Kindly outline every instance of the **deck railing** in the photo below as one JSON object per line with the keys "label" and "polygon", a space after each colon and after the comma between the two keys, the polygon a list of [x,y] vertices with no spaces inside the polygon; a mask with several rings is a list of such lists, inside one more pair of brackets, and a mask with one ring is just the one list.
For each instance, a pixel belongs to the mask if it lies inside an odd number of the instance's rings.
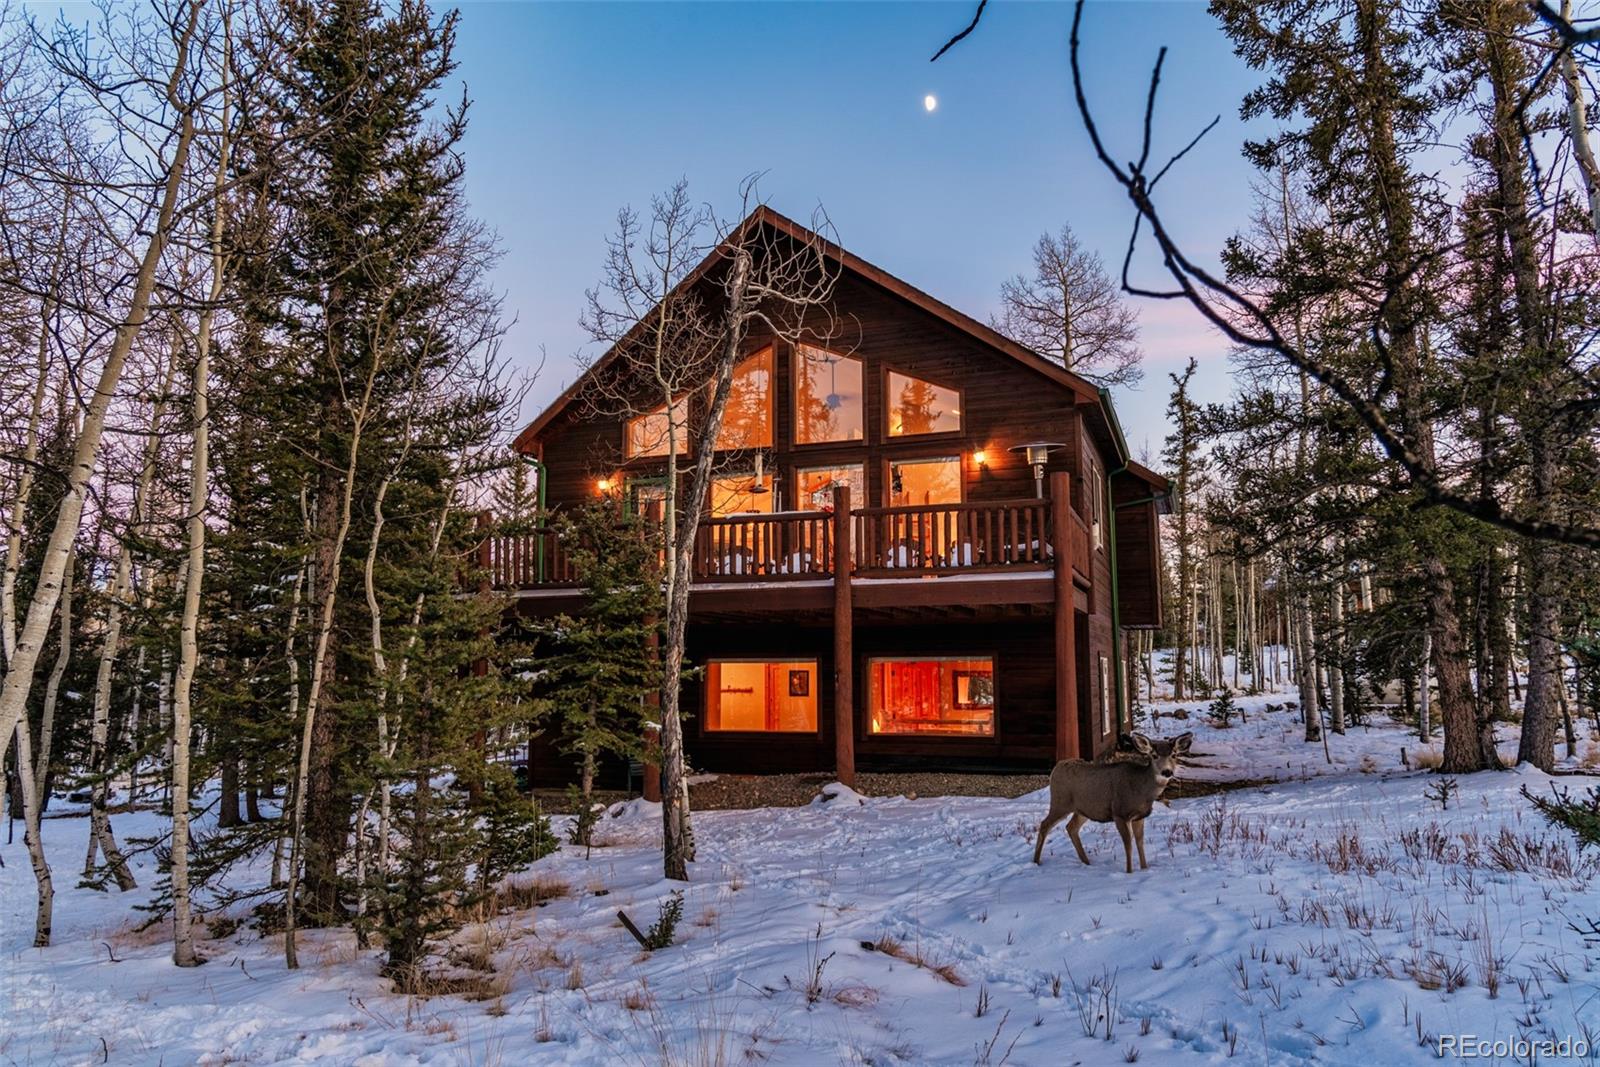
{"label": "deck railing", "polygon": [[834,522],[831,513],[807,511],[715,517],[702,522],[698,531],[692,561],[694,579],[708,581],[757,578],[767,580],[819,578],[833,574]]}
{"label": "deck railing", "polygon": [[854,558],[857,573],[868,575],[917,575],[1017,568],[1048,568],[1054,555],[1049,533],[1049,508],[1046,500],[1032,499],[860,509],[852,514],[855,523]]}
{"label": "deck railing", "polygon": [[[971,503],[852,509],[842,518],[832,512],[812,511],[720,516],[701,522],[690,563],[696,582],[800,580],[832,577],[837,538],[849,537],[853,575],[866,578],[933,576],[989,571],[1051,570],[1056,556],[1049,500],[1029,498]],[[479,556],[494,589],[511,589],[578,585],[580,580],[566,547],[549,527],[527,533],[488,538]],[[1071,509],[1068,534],[1075,573],[1087,580],[1090,555],[1088,526]]]}

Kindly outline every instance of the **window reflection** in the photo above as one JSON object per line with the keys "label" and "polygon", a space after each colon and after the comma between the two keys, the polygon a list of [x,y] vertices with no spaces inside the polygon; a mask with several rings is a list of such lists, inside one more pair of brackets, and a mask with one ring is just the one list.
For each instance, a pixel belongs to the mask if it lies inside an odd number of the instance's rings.
{"label": "window reflection", "polygon": [[808,345],[798,345],[795,349],[794,371],[795,385],[795,444],[864,439],[864,419],[863,366],[862,361]]}
{"label": "window reflection", "polygon": [[769,346],[738,363],[734,370],[722,425],[718,434],[716,446],[719,450],[767,447],[773,442],[772,394],[773,368],[773,348]]}
{"label": "window reflection", "polygon": [[961,430],[960,395],[958,391],[907,375],[891,371],[887,377],[887,395],[889,407],[889,436],[902,436],[957,431]]}

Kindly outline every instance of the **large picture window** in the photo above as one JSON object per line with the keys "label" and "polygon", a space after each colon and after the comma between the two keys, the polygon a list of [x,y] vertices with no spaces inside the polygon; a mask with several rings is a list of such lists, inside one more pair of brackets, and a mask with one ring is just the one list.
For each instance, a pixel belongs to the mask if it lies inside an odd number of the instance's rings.
{"label": "large picture window", "polygon": [[670,424],[665,405],[645,414],[629,420],[626,425],[624,446],[627,459],[667,455],[675,434],[676,451],[683,454],[688,449],[689,400],[685,396],[672,404],[673,416]]}
{"label": "large picture window", "polygon": [[865,471],[861,464],[832,467],[804,468],[797,470],[797,497],[796,506],[798,510],[832,511],[834,498],[833,491],[838,486],[848,486],[851,491],[851,504],[853,508],[867,506],[865,495]]}
{"label": "large picture window", "polygon": [[962,467],[959,456],[912,460],[891,463],[889,474],[889,506],[904,506],[955,503],[961,502]]}
{"label": "large picture window", "polygon": [[958,431],[962,428],[959,391],[934,384],[922,379],[891,371],[887,377],[888,434],[892,437]]}
{"label": "large picture window", "polygon": [[869,662],[869,732],[874,735],[888,735],[993,737],[995,724],[994,673],[992,657],[931,657],[914,659],[873,658]]}
{"label": "large picture window", "polygon": [[705,730],[713,732],[737,731],[752,732],[813,733],[817,730],[817,661],[749,661],[713,660],[706,666],[706,691]]}
{"label": "large picture window", "polygon": [[799,444],[860,440],[864,438],[864,412],[863,365],[860,360],[804,344],[794,348],[795,414],[794,443]]}
{"label": "large picture window", "polygon": [[772,476],[765,473],[758,479],[752,474],[715,477],[711,480],[710,509],[713,516],[756,513],[770,513],[773,509]]}
{"label": "large picture window", "polygon": [[773,348],[768,346],[738,363],[734,369],[728,398],[716,445],[719,450],[770,447],[773,442],[773,407],[772,402]]}

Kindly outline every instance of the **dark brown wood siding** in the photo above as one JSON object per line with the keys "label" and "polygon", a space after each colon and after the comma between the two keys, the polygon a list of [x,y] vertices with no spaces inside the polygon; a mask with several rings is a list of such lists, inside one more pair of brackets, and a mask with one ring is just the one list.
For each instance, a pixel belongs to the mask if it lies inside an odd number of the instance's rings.
{"label": "dark brown wood siding", "polygon": [[1119,477],[1113,485],[1113,499],[1118,505],[1115,513],[1117,538],[1118,590],[1120,601],[1120,622],[1126,628],[1157,628],[1161,627],[1160,558],[1157,511],[1148,483],[1129,477]]}

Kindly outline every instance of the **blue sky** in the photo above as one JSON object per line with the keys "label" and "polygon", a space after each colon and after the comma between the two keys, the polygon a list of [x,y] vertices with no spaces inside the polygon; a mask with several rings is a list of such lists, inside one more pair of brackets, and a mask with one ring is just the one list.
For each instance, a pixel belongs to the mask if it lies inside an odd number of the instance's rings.
{"label": "blue sky", "polygon": [[[474,103],[466,153],[469,195],[475,211],[499,232],[506,254],[495,278],[516,321],[507,338],[508,353],[525,366],[547,359],[525,407],[530,418],[577,374],[572,357],[586,342],[576,322],[619,206],[639,205],[683,176],[696,197],[731,213],[740,178],[764,170],[761,192],[776,209],[803,220],[820,203],[850,250],[980,319],[990,317],[1002,279],[1027,267],[1033,240],[1066,221],[1113,266],[1121,259],[1132,214],[1091,152],[1072,101],[1066,49],[1072,8],[1064,3],[991,4],[978,31],[934,65],[928,57],[971,17],[969,3],[553,4],[469,3],[462,8],[457,70]],[[1164,184],[1164,201],[1189,247],[1209,259],[1249,213],[1252,170],[1240,159],[1239,99],[1259,78],[1237,59],[1200,2],[1092,3],[1084,19],[1088,79],[1104,133],[1127,159],[1135,154],[1149,70],[1159,45],[1169,45],[1156,142],[1170,153],[1218,114],[1223,122]],[[1140,301],[1147,378],[1143,389],[1119,395],[1119,409],[1134,450],[1160,450],[1169,373],[1193,355],[1202,362],[1202,395],[1218,399],[1228,391],[1226,345],[1184,306]],[[932,115],[922,105],[928,92],[940,101]]]}

